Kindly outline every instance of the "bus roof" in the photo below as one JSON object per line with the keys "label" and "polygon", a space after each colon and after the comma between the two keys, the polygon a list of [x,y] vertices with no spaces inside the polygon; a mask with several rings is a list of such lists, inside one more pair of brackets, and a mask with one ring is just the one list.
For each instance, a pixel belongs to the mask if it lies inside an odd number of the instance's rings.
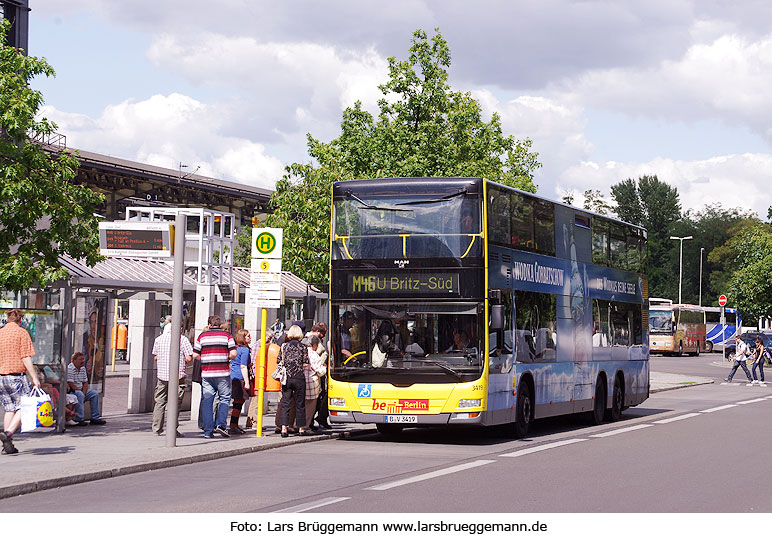
{"label": "bus roof", "polygon": [[501,184],[491,180],[478,177],[396,177],[394,178],[349,180],[345,181],[338,181],[333,183],[333,196],[342,196],[346,190],[353,191],[361,191],[366,188],[371,195],[376,188],[379,194],[399,193],[405,183],[411,183],[422,186],[418,191],[428,191],[435,190],[440,186],[462,189],[466,185],[472,186],[477,190],[484,179],[492,185],[511,190],[524,195],[538,198],[545,201],[595,217],[603,218],[647,232],[643,227],[609,216],[561,202],[536,194]]}

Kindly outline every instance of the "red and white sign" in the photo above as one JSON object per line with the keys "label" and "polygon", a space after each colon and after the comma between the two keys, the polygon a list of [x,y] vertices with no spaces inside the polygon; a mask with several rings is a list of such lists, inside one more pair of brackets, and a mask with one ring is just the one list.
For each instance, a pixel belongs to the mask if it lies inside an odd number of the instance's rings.
{"label": "red and white sign", "polygon": [[721,307],[725,306],[727,302],[727,298],[725,294],[724,296],[723,294],[719,296],[718,302]]}

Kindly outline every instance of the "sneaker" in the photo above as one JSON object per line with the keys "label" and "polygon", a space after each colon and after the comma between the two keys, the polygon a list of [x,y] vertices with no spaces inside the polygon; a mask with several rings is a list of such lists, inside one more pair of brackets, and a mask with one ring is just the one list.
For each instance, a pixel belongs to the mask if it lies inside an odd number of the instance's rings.
{"label": "sneaker", "polygon": [[206,439],[212,439],[213,437],[213,435],[209,434],[210,435],[205,434],[202,436]]}
{"label": "sneaker", "polygon": [[246,433],[246,431],[240,427],[238,426],[234,426],[236,427],[230,427],[228,432],[232,435],[242,435]]}
{"label": "sneaker", "polygon": [[763,381],[759,381],[758,384],[761,387],[766,387],[766,383]]}
{"label": "sneaker", "polygon": [[3,454],[14,454],[18,452],[18,449],[16,449],[12,441],[12,436],[5,432],[0,430],[0,440],[2,443],[3,448],[2,451]]}
{"label": "sneaker", "polygon": [[226,428],[220,426],[216,426],[218,427],[215,427],[214,432],[217,433],[226,438],[230,438],[230,434]]}
{"label": "sneaker", "polygon": [[66,427],[73,427],[77,425],[77,424],[78,423],[73,420],[67,420],[65,424]]}
{"label": "sneaker", "polygon": [[101,418],[91,418],[91,421],[88,422],[92,425],[104,425],[108,422],[105,421]]}
{"label": "sneaker", "polygon": [[75,424],[77,426],[86,426],[89,424],[85,421],[76,421]]}
{"label": "sneaker", "polygon": [[732,379],[731,379],[727,377],[727,378],[724,379],[724,382],[731,383],[732,381]]}

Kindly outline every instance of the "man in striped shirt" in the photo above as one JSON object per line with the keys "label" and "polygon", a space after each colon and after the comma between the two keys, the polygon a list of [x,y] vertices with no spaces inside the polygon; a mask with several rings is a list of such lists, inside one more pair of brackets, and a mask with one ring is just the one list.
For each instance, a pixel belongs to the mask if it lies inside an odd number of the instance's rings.
{"label": "man in striped shirt", "polygon": [[[227,422],[231,395],[230,360],[237,356],[236,344],[232,336],[227,332],[221,329],[222,319],[217,315],[213,315],[208,318],[208,329],[199,335],[193,349],[193,357],[201,360],[202,392],[202,415],[205,438],[212,438],[214,431],[224,437],[230,437],[227,427]],[[216,393],[219,400],[215,424],[214,411],[214,401]]]}

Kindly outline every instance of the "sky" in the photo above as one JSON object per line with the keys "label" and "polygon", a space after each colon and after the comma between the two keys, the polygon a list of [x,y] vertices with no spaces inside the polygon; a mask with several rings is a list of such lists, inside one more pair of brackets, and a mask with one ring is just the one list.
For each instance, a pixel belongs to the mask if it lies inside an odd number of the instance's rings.
{"label": "sky", "polygon": [[772,2],[749,0],[566,1],[562,0],[394,0],[385,3],[359,0],[222,0],[216,3],[193,0],[67,0],[31,0],[29,54],[46,58],[56,70],[56,78],[39,78],[32,84],[44,93],[43,115],[56,122],[70,147],[174,169],[179,168],[230,181],[272,189],[288,163],[308,161],[306,134],[327,142],[339,135],[342,111],[358,100],[375,114],[380,93],[377,86],[386,81],[389,56],[406,60],[413,31],[439,29],[451,48],[450,84],[455,90],[469,91],[487,114],[500,113],[504,132],[520,139],[530,138],[543,166],[534,175],[539,194],[552,199],[594,188],[609,196],[613,183],[652,174],[679,189],[683,210],[698,210],[708,204],[751,209],[766,219],[772,173]]}

